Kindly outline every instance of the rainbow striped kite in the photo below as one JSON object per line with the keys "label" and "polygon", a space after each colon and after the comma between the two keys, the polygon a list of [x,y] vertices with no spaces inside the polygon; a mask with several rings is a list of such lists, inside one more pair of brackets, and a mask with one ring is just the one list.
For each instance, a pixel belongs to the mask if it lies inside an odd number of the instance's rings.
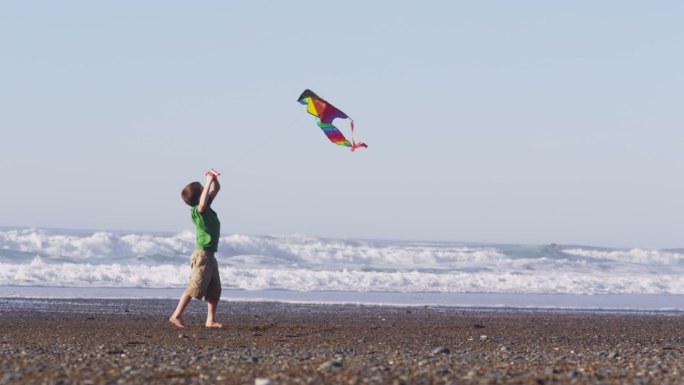
{"label": "rainbow striped kite", "polygon": [[[363,143],[356,143],[354,140],[354,122],[351,118],[328,102],[318,96],[307,88],[299,97],[298,102],[307,106],[307,112],[317,117],[317,124],[331,141],[336,144],[342,146],[351,147],[351,151],[355,151],[355,149],[360,147],[367,148],[368,146]],[[344,136],[332,123],[335,118],[350,119],[351,129],[351,144]]]}

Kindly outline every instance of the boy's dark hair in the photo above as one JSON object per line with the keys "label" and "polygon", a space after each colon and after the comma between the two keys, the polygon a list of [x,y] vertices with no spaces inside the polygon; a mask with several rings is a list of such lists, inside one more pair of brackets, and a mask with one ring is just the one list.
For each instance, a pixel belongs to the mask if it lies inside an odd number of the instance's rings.
{"label": "boy's dark hair", "polygon": [[184,187],[181,193],[183,199],[185,203],[192,207],[199,205],[199,200],[201,195],[203,191],[203,186],[198,182],[192,182]]}

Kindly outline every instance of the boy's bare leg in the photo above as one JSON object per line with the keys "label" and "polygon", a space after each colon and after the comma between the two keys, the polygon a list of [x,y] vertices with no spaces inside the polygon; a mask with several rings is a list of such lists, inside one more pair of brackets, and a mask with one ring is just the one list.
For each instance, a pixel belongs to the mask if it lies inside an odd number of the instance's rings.
{"label": "boy's bare leg", "polygon": [[205,326],[208,327],[220,328],[224,326],[220,323],[215,321],[215,317],[216,309],[218,304],[218,300],[208,300],[208,309],[207,318]]}
{"label": "boy's bare leg", "polygon": [[184,293],[180,298],[179,302],[176,309],[173,314],[169,319],[172,324],[180,328],[184,328],[185,326],[181,319],[183,313],[185,309],[189,303],[192,297]]}

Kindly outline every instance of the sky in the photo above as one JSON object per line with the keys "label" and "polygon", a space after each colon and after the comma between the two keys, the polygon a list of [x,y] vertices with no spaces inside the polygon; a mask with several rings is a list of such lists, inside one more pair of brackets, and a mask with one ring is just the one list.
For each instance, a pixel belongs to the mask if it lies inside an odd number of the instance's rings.
{"label": "sky", "polygon": [[[675,1],[517,1],[355,1],[315,3],[274,1],[59,1],[0,2],[0,172],[0,226],[157,231],[193,230],[188,208],[179,197],[182,187],[213,167],[221,171],[222,190],[213,205],[221,218],[223,234],[305,234],[323,237],[543,244],[550,243],[663,248],[684,247],[684,151],[684,45],[684,3]],[[355,119],[356,138],[370,147],[353,152],[329,143],[296,97],[308,87]],[[339,119],[336,124],[348,135],[348,122]]]}

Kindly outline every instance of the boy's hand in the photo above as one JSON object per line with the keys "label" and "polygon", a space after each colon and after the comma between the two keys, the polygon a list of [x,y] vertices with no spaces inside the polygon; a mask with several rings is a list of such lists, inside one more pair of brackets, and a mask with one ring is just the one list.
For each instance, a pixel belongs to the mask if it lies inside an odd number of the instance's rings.
{"label": "boy's hand", "polygon": [[222,174],[220,174],[220,172],[212,168],[206,172],[206,175],[211,175],[215,178]]}
{"label": "boy's hand", "polygon": [[206,175],[206,179],[205,186],[207,186],[207,187],[211,185],[211,183],[213,183],[216,178],[213,174],[207,173]]}

